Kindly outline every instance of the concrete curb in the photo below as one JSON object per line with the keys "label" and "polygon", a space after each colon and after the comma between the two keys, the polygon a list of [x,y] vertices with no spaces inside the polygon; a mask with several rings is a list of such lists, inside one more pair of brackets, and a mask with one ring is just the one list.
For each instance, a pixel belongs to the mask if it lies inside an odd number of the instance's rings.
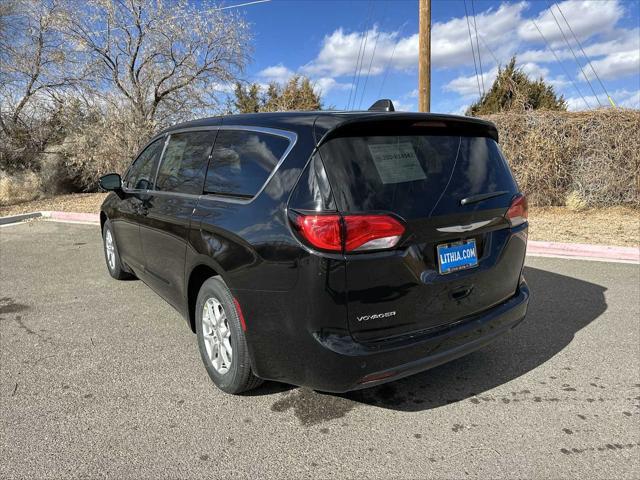
{"label": "concrete curb", "polygon": [[32,219],[38,218],[42,218],[55,221],[74,223],[78,223],[99,224],[99,214],[72,212],[50,211],[40,211],[10,216],[0,217],[0,225],[8,225],[21,222]]}
{"label": "concrete curb", "polygon": [[100,219],[99,214],[91,213],[61,212],[63,211],[42,211],[42,216],[49,219],[67,222],[99,223]]}
{"label": "concrete curb", "polygon": [[640,263],[640,248],[636,247],[631,247],[609,246],[586,244],[572,243],[563,243],[540,241],[529,241],[527,247],[527,254],[535,256],[549,256],[567,258],[577,258],[599,260],[606,260],[621,261],[635,263]]}
{"label": "concrete curb", "polygon": [[[640,247],[626,247],[571,243],[564,243],[529,240],[527,250],[527,255],[536,256],[583,259],[633,263],[640,263]],[[0,225],[5,225],[16,223],[35,218],[43,218],[63,222],[78,223],[99,224],[99,214],[89,213],[50,211],[41,211],[4,217],[0,217]]]}
{"label": "concrete curb", "polygon": [[43,216],[42,212],[32,212],[30,213],[21,214],[17,215],[0,217],[0,225],[5,225],[22,222],[29,219],[38,218]]}

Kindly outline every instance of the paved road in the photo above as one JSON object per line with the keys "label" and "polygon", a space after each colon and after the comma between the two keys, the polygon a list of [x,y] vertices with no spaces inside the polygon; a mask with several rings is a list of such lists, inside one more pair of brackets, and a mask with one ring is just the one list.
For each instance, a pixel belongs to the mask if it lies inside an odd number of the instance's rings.
{"label": "paved road", "polygon": [[491,346],[445,366],[388,385],[339,397],[271,383],[249,396],[233,397],[222,394],[210,383],[199,358],[195,339],[179,315],[139,281],[117,282],[106,274],[97,227],[40,222],[0,228],[0,478],[95,477],[138,478],[178,477],[239,478],[537,478],[640,478],[640,269],[635,265],[529,258],[526,273],[534,295],[526,323]]}

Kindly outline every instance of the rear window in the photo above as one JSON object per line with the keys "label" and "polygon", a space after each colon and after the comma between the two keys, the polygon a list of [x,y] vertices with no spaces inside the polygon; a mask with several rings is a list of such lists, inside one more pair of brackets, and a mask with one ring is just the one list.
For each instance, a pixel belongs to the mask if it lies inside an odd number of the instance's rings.
{"label": "rear window", "polygon": [[517,187],[496,142],[490,138],[484,137],[433,135],[362,136],[333,138],[321,147],[320,152],[327,171],[338,208],[345,212],[378,211],[390,211],[408,219],[425,217],[479,208],[494,208],[498,205],[509,205],[510,195],[462,207],[459,201],[469,196],[483,193],[500,191],[517,192]]}

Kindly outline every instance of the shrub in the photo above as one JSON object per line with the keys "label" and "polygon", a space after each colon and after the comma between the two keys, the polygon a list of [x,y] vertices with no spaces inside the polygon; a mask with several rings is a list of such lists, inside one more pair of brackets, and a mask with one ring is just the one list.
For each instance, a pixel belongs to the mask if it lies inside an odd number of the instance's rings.
{"label": "shrub", "polygon": [[40,197],[42,193],[42,185],[39,176],[33,172],[26,172],[11,174],[11,175],[4,171],[0,171],[0,206],[9,205],[28,201],[36,199]]}
{"label": "shrub", "polygon": [[640,125],[640,111],[624,109],[604,109],[584,112],[560,112],[540,111],[496,114],[482,117],[495,123],[499,131],[502,148],[511,165],[520,187],[527,195],[532,205],[565,205],[570,194],[574,197],[570,202],[578,200],[586,207],[601,207],[619,205],[640,207],[640,137],[638,133]]}

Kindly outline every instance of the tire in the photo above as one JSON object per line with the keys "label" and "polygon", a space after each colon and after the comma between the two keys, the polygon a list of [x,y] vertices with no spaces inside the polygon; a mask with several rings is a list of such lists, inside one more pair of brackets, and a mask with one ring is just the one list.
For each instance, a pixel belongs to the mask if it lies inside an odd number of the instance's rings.
{"label": "tire", "polygon": [[[133,278],[133,276],[126,270],[121,261],[119,255],[112,226],[109,220],[106,221],[103,227],[103,249],[108,270],[112,277],[119,280],[123,280]],[[112,247],[111,252],[109,246],[110,244]]]}
{"label": "tire", "polygon": [[217,276],[204,281],[197,298],[195,314],[196,328],[198,345],[201,356],[209,377],[218,388],[226,393],[237,394],[253,389],[262,384],[263,380],[255,376],[252,371],[246,341],[232,295],[222,278]]}

